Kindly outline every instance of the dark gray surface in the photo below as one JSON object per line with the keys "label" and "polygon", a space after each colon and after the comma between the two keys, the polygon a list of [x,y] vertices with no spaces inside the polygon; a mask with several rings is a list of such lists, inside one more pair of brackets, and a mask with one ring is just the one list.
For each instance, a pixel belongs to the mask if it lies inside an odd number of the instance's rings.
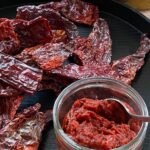
{"label": "dark gray surface", "polygon": [[[111,14],[104,12],[100,12],[101,17],[105,18],[107,21],[109,25],[111,33],[111,35],[113,43],[113,59],[116,59],[122,57],[120,56],[125,56],[134,52],[135,52],[139,44],[139,40],[140,38],[141,32],[132,26],[128,23],[121,19],[116,17]],[[146,58],[145,64],[141,70],[138,73],[132,85],[141,95],[145,101],[147,105],[149,110],[150,110],[150,99],[149,101],[150,95],[149,89],[150,81],[149,77],[150,75],[150,56],[149,54]],[[27,106],[35,103],[40,101],[42,104],[43,109],[47,108],[48,103],[52,108],[54,100],[53,94],[52,94],[48,91],[46,92],[40,92],[31,97],[30,96],[26,96],[22,104],[22,107],[27,107]],[[57,149],[56,147],[56,143],[53,129],[53,125],[52,122],[47,125],[45,130],[44,131],[42,139],[39,150],[53,150]],[[13,8],[9,8],[1,9],[0,12],[0,17],[5,17],[12,18],[14,17],[16,12],[14,6]],[[144,144],[144,150],[150,150],[150,127],[147,132],[147,135]],[[83,36],[87,36],[91,29],[91,28],[83,26],[79,26],[79,30],[81,35]]]}

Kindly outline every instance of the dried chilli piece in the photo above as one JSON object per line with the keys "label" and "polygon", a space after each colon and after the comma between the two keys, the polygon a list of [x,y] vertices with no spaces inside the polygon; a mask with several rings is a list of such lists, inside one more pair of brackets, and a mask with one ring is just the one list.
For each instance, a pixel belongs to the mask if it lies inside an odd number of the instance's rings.
{"label": "dried chilli piece", "polygon": [[[98,49],[93,49],[92,41],[89,39],[85,37],[77,37],[74,41],[74,45],[73,58],[75,63],[81,65],[85,65],[89,63],[89,62],[92,63],[93,63],[93,60],[95,64],[97,61],[96,57],[98,56],[98,53],[99,55]],[[98,59],[98,61],[102,61],[100,60]]]}
{"label": "dried chilli piece", "polygon": [[19,54],[15,56],[15,58],[26,64],[35,68],[38,68],[37,64],[33,61],[31,56],[30,53],[40,47],[42,46],[40,45],[38,45],[33,47],[27,48],[26,48]]}
{"label": "dried chilli piece", "polygon": [[127,84],[131,84],[131,81],[135,78],[136,74],[137,71],[141,69],[141,68],[144,64],[144,59],[146,54],[149,53],[150,49],[150,39],[144,35],[143,35],[141,39],[140,46],[136,52],[136,53],[133,54],[119,59],[114,61],[113,60],[112,66],[112,70],[113,70],[112,74],[117,77],[115,78],[119,80],[120,80]]}
{"label": "dried chilli piece", "polygon": [[[31,20],[37,17],[41,16],[45,18],[49,21],[50,27],[51,25],[52,30],[54,30],[53,33],[54,35],[54,32],[58,32],[57,30],[63,30],[61,31],[65,32],[66,36],[65,36],[61,34],[60,35],[59,41],[65,42],[69,40],[73,39],[78,35],[77,26],[73,23],[71,22],[67,19],[61,16],[59,13],[52,9],[43,9],[37,6],[32,5],[28,5],[26,6],[18,7],[17,9],[17,13],[16,18],[18,19]],[[53,41],[58,41],[55,39],[53,39]],[[59,35],[57,33],[55,34]],[[63,38],[66,37],[68,38]],[[58,36],[57,37],[58,39]]]}
{"label": "dried chilli piece", "polygon": [[63,65],[64,61],[68,58],[71,53],[70,49],[67,49],[65,45],[61,42],[62,43],[47,43],[44,45],[38,47],[34,49],[35,48],[31,48],[35,50],[29,50],[29,55],[33,56],[32,57],[32,61],[33,59],[38,65],[38,66],[44,70],[50,70]]}
{"label": "dried chilli piece", "polygon": [[10,19],[4,18],[0,18],[0,23],[5,22],[3,21],[8,21]]}
{"label": "dried chilli piece", "polygon": [[0,129],[6,125],[9,121],[13,119],[15,115],[17,110],[21,103],[23,98],[22,96],[16,96],[14,97],[0,98],[0,104],[1,102],[0,109]]}
{"label": "dried chilli piece", "polygon": [[63,0],[59,2],[51,2],[37,6],[43,9],[53,9],[61,13],[67,18],[72,21],[75,22],[88,25],[92,25],[99,17],[99,11],[97,7],[89,3],[81,1],[82,0]]}
{"label": "dried chilli piece", "polygon": [[52,71],[46,73],[49,73],[52,77],[53,78],[65,85],[67,85],[79,79],[83,79],[91,77],[108,77],[111,75],[107,74],[110,72],[111,68],[111,66],[109,65],[97,66],[93,65],[89,65],[81,66],[74,64],[70,64],[63,66],[52,70]]}
{"label": "dried chilli piece", "polygon": [[18,37],[20,41],[20,46],[24,48],[34,46],[40,44],[42,44],[50,42],[52,39],[52,35],[51,28],[48,22],[48,20],[40,16],[30,21],[27,21],[19,19],[13,20],[12,23],[13,26],[15,31],[18,35]]}
{"label": "dried chilli piece", "polygon": [[67,1],[63,0],[58,2],[57,1],[53,2],[54,1],[46,3],[38,5],[39,8],[45,9],[49,8],[47,9],[52,9],[59,12],[65,7],[69,4],[65,2]]}
{"label": "dried chilli piece", "polygon": [[31,67],[25,64],[11,56],[5,55],[7,54],[0,53],[0,74],[1,80],[2,80],[7,83],[11,85],[17,89],[26,93],[33,94],[36,90],[38,85],[42,78],[42,71],[39,69]]}
{"label": "dried chilli piece", "polygon": [[22,150],[37,150],[38,148],[42,132],[44,128],[46,121],[46,117],[44,113],[40,112],[39,113],[40,105],[41,104],[37,104],[35,105],[30,107],[24,110],[23,111],[23,112],[16,115],[14,119],[7,124],[4,128],[0,130],[0,137],[1,135],[0,142],[0,149],[11,150],[9,149]]}
{"label": "dried chilli piece", "polygon": [[150,51],[150,39],[143,35],[142,40],[141,38],[140,46],[137,51],[133,54],[120,59],[115,61],[114,60],[112,64],[106,64],[101,66],[91,65],[79,66],[75,64],[71,65],[71,64],[54,69],[50,72],[48,73],[52,75],[51,76],[64,84],[68,84],[76,80],[81,79],[92,77],[106,77],[111,78],[122,81],[123,82],[127,84],[131,84],[131,82],[135,77],[137,71],[143,66],[144,62],[145,55]]}
{"label": "dried chilli piece", "polygon": [[[67,18],[72,21],[79,23],[88,25],[92,25],[99,17],[99,11],[97,7],[98,6],[95,6],[89,3],[85,2],[84,2],[81,0],[62,0],[62,5],[64,5],[64,6],[61,11],[62,14]],[[63,4],[66,3],[66,5]],[[57,6],[58,8],[58,5]]]}
{"label": "dried chilli piece", "polygon": [[19,51],[20,43],[18,39],[18,35],[15,32],[11,24],[11,21],[8,19],[4,18],[0,18],[0,52],[2,52],[10,55],[14,55],[18,53]]}
{"label": "dried chilli piece", "polygon": [[67,18],[72,21],[75,22],[88,25],[92,25],[99,17],[99,11],[97,7],[89,3],[81,1],[82,0],[63,0],[59,2],[51,2],[43,4],[41,4],[35,7],[37,7],[43,9],[52,9],[56,11],[61,13],[62,14]]}
{"label": "dried chilli piece", "polygon": [[0,80],[0,97],[9,97],[16,96],[20,94],[22,93],[18,90],[9,85],[4,82]]}
{"label": "dried chilli piece", "polygon": [[100,55],[100,57],[99,55],[100,60],[106,63],[110,63],[111,62],[112,50],[111,52],[112,46],[112,41],[110,35],[109,27],[107,23],[104,19],[100,18],[99,19],[98,18],[94,24],[92,32],[90,33],[89,38],[92,42],[93,47],[97,49],[98,47]]}
{"label": "dried chilli piece", "polygon": [[89,65],[87,64],[96,65],[100,65],[100,66],[104,64],[105,63],[107,62],[103,61],[103,56],[104,52],[101,50],[103,49],[95,48],[94,49],[91,39],[83,37],[79,37],[74,40],[74,50],[72,55],[73,57],[73,59],[76,64],[83,65]]}
{"label": "dried chilli piece", "polygon": [[109,28],[107,22],[103,19],[99,18],[94,24],[94,25],[93,29],[88,38],[83,37],[79,37],[74,40],[74,48],[73,57],[76,63],[80,65],[92,64],[93,65],[103,65],[103,63],[107,63],[109,64],[111,60],[111,48],[112,42],[110,37]]}
{"label": "dried chilli piece", "polygon": [[37,67],[36,63],[32,60],[30,55],[25,51],[22,51],[21,53],[15,56],[15,58],[28,65],[32,67],[37,68]]}

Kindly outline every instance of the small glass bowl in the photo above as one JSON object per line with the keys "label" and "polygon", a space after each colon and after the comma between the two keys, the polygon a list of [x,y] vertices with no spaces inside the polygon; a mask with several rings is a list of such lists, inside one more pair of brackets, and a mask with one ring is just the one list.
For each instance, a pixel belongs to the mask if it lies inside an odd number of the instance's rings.
{"label": "small glass bowl", "polygon": [[[122,82],[107,78],[89,78],[87,79],[79,80],[73,83],[64,89],[60,94],[56,100],[54,105],[53,112],[53,118],[54,128],[56,136],[58,147],[59,150],[92,150],[90,149],[82,146],[76,143],[65,134],[61,126],[63,119],[66,114],[71,108],[74,102],[78,99],[86,97],[86,98],[99,99],[103,99],[112,97],[117,98],[127,103],[133,108],[136,113],[136,114],[148,116],[148,110],[146,105],[143,99],[138,93],[138,92],[131,87],[122,83]],[[142,123],[141,128],[136,137],[131,141],[129,143],[118,148],[112,149],[115,150],[138,150],[142,149],[142,145],[145,137],[148,125],[148,123]]]}

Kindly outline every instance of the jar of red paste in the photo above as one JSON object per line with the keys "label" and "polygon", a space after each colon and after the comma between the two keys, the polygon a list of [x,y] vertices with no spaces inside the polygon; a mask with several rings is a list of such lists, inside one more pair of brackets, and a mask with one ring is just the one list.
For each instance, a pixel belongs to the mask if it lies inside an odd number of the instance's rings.
{"label": "jar of red paste", "polygon": [[[56,101],[55,102],[53,110],[53,118],[54,128],[56,136],[58,147],[59,150],[92,150],[90,149],[82,146],[76,143],[65,134],[61,126],[64,118],[66,114],[71,108],[74,102],[78,99],[84,98],[84,97],[92,99],[103,99],[113,97],[117,98],[125,102],[131,106],[134,110],[136,114],[148,116],[148,110],[146,105],[144,101],[137,91],[136,91],[131,87],[120,82],[112,79],[104,78],[88,78],[90,79],[85,79],[77,81],[65,88],[58,97]],[[141,123],[141,128],[134,139],[127,144],[113,150],[140,150],[142,149],[142,145],[145,137],[148,125],[148,123]]]}

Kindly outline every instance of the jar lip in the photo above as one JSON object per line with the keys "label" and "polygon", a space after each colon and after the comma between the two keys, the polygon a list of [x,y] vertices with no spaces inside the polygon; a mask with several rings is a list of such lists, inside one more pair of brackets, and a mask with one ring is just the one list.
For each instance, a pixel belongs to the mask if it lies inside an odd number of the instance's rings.
{"label": "jar lip", "polygon": [[[57,111],[60,105],[61,101],[67,93],[69,93],[75,88],[82,85],[90,83],[106,82],[110,82],[121,86],[126,89],[127,89],[131,92],[135,94],[137,98],[141,100],[142,105],[139,105],[145,108],[142,110],[143,115],[147,116],[149,115],[147,106],[146,105],[143,99],[137,91],[130,86],[125,84],[120,81],[113,79],[104,77],[96,78],[91,77],[93,78],[82,79],[74,82],[68,86],[60,93],[55,102],[53,109],[53,119],[54,127],[57,133],[64,139],[66,143],[72,146],[74,147],[72,148],[77,148],[82,150],[83,149],[88,150],[92,150],[92,149],[82,146],[73,141],[63,130],[60,124],[59,119],[59,113],[58,115]],[[137,141],[141,136],[143,133],[143,135],[145,134],[147,129],[148,123],[142,123],[142,125],[138,133],[134,139],[129,142],[129,143],[117,148],[113,149],[114,150],[125,150],[123,149],[127,148]]]}

